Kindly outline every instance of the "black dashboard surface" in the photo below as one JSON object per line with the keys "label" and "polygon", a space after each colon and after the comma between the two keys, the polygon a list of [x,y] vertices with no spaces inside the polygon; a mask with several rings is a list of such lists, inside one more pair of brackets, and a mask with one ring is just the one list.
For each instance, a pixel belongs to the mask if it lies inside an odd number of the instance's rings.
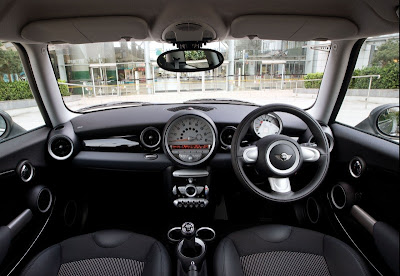
{"label": "black dashboard surface", "polygon": [[[77,117],[71,120],[74,131],[81,139],[86,139],[128,134],[134,131],[142,130],[146,127],[151,126],[158,127],[161,131],[169,119],[175,114],[177,109],[184,111],[191,110],[209,110],[204,112],[214,121],[218,128],[229,125],[236,126],[242,121],[244,117],[257,108],[257,106],[226,104],[163,104],[161,105],[149,105],[137,107],[120,108],[87,113]],[[281,118],[283,122],[283,134],[294,136],[304,133],[308,128],[303,121],[292,115],[285,113],[277,113]]]}

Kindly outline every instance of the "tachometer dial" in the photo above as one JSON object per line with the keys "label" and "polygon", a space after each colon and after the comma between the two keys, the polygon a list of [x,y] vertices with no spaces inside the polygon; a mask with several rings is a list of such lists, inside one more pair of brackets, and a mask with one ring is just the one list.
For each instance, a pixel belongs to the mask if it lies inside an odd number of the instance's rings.
{"label": "tachometer dial", "polygon": [[258,137],[262,138],[268,135],[278,134],[281,132],[282,128],[281,120],[280,119],[277,115],[273,114],[263,114],[255,119],[253,122],[253,128],[255,133]]}
{"label": "tachometer dial", "polygon": [[206,160],[212,153],[215,147],[216,137],[216,132],[213,126],[203,117],[196,115],[183,115],[172,121],[167,127],[164,139],[167,152],[174,160],[181,164],[192,165],[198,164]]}

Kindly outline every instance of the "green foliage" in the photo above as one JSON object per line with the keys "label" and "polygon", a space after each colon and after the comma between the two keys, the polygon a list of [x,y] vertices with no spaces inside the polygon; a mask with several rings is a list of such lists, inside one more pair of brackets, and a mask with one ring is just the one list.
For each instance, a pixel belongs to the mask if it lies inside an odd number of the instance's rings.
{"label": "green foliage", "polygon": [[[3,74],[7,74],[9,76],[9,80],[11,74],[19,74],[24,71],[23,70],[21,62],[19,57],[18,52],[15,51],[10,49],[6,50],[0,49],[0,75],[3,76]],[[1,81],[3,80],[1,77]]]}
{"label": "green foliage", "polygon": [[58,80],[60,92],[62,96],[69,96],[72,94],[69,91],[68,86],[64,84],[60,84],[60,83],[64,83],[66,82],[62,80]]}
{"label": "green foliage", "polygon": [[372,65],[377,66],[385,66],[389,63],[393,63],[395,60],[399,61],[399,40],[397,39],[390,39],[379,47],[373,58],[372,63]]}
{"label": "green foliage", "polygon": [[[394,62],[389,62],[386,66],[382,67],[375,66],[363,68],[364,69],[358,69],[354,70],[353,75],[354,76],[377,75],[381,75],[380,79],[374,78],[373,77],[372,82],[371,89],[395,89],[399,87],[399,64]],[[349,88],[352,89],[368,89],[370,78],[353,78],[350,83]]]}
{"label": "green foliage", "polygon": [[[387,63],[384,67],[376,66],[368,67],[361,69],[355,69],[352,76],[380,75],[380,80],[373,76],[372,80],[371,89],[399,89],[399,64],[393,61]],[[370,78],[353,78],[352,79],[349,85],[349,89],[368,89]],[[324,73],[313,73],[305,75],[304,80],[322,79]],[[305,88],[320,88],[321,81],[305,81]]]}
{"label": "green foliage", "polygon": [[321,80],[323,76],[323,73],[309,73],[311,74],[307,74],[304,78],[304,80],[317,80],[315,81],[305,81],[304,84],[305,88],[317,88],[319,89],[321,84]]}
{"label": "green foliage", "polygon": [[[29,83],[26,81],[17,81],[13,82],[0,82],[0,101],[16,100],[29,99],[33,99],[33,95],[30,88]],[[71,95],[68,89],[67,85],[60,84],[59,86],[61,93],[62,96],[67,96]],[[60,81],[58,82],[62,82],[64,81]]]}
{"label": "green foliage", "polygon": [[188,60],[199,60],[206,59],[206,55],[205,55],[204,51],[200,50],[195,50],[191,51],[185,51],[185,59]]}
{"label": "green foliage", "polygon": [[28,82],[24,81],[16,81],[14,82],[0,82],[0,101],[16,100],[25,99],[32,99],[33,97],[32,93],[29,86]]}

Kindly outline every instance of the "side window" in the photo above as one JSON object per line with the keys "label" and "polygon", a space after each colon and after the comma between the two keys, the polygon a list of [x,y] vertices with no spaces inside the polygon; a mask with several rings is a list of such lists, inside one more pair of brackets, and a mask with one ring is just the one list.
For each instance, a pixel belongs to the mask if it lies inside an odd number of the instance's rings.
{"label": "side window", "polygon": [[0,42],[0,142],[6,139],[8,139],[45,125],[45,123],[34,98],[27,80],[18,52],[12,43],[6,42]]}
{"label": "side window", "polygon": [[360,51],[351,82],[347,91],[346,96],[337,116],[336,121],[356,128],[378,136],[387,138],[398,143],[399,141],[399,33],[394,34],[368,38],[364,43]]}

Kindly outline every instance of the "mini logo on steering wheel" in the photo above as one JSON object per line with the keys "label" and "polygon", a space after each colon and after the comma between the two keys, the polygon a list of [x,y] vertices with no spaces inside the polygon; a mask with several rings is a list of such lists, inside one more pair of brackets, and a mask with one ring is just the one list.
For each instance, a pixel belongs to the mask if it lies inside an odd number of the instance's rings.
{"label": "mini logo on steering wheel", "polygon": [[282,161],[286,161],[290,159],[290,158],[293,156],[286,153],[282,153],[279,155],[275,155],[276,158]]}

